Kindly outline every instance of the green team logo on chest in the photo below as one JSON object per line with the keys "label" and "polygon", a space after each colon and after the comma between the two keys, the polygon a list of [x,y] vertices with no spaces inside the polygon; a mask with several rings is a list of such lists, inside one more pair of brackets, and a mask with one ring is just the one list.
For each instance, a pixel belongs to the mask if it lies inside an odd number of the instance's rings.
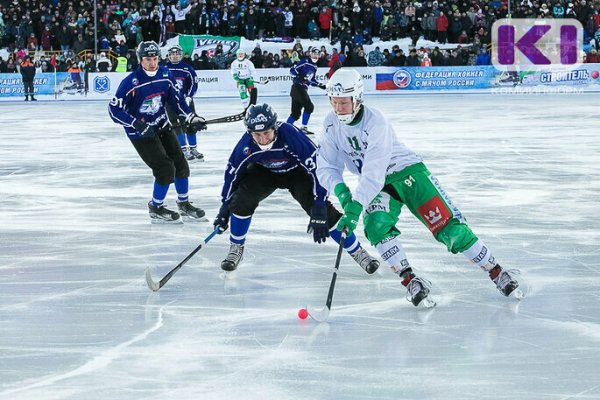
{"label": "green team logo on chest", "polygon": [[349,137],[347,138],[350,145],[355,151],[360,151],[361,149],[360,143],[356,136],[354,136],[350,138]]}

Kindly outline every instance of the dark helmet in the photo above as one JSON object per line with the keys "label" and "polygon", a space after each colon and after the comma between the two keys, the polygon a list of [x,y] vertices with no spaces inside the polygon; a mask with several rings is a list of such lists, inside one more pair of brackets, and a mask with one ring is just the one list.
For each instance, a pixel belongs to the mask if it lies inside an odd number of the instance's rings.
{"label": "dark helmet", "polygon": [[313,56],[320,57],[321,53],[320,49],[316,47],[312,47],[309,49],[309,53],[311,57]]}
{"label": "dark helmet", "polygon": [[153,41],[144,41],[139,44],[136,51],[139,63],[141,62],[143,57],[153,57],[160,56],[160,51],[159,47],[157,43]]}
{"label": "dark helmet", "polygon": [[248,132],[264,131],[275,127],[277,122],[277,114],[270,106],[265,103],[262,104],[252,105],[247,110],[244,122]]}

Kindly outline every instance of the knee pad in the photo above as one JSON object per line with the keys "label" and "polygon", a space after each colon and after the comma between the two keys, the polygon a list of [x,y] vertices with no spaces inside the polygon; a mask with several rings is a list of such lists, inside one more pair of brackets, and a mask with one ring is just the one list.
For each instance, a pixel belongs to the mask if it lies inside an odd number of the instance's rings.
{"label": "knee pad", "polygon": [[390,237],[399,235],[400,231],[395,227],[396,219],[391,216],[386,212],[374,212],[366,215],[364,219],[365,229],[364,228],[365,235],[369,241],[373,246]]}
{"label": "knee pad", "polygon": [[249,216],[253,214],[258,205],[257,203],[255,204],[251,203],[246,196],[240,196],[234,193],[229,204],[230,213],[235,214],[241,217]]}
{"label": "knee pad", "polygon": [[314,104],[312,102],[308,102],[310,103],[308,104],[304,107],[304,111],[310,114],[314,111]]}
{"label": "knee pad", "polygon": [[436,240],[446,245],[448,251],[454,254],[463,252],[472,246],[477,240],[477,238],[468,225],[461,223],[455,219],[452,219],[442,230],[435,235]]}
{"label": "knee pad", "polygon": [[177,156],[176,160],[174,160],[174,169],[175,167],[174,175],[178,178],[186,178],[190,176],[190,172],[189,165],[187,161],[181,152],[181,156]]}
{"label": "knee pad", "polygon": [[153,174],[157,182],[162,185],[168,185],[174,182],[175,172],[175,167],[173,163],[169,162],[153,170]]}

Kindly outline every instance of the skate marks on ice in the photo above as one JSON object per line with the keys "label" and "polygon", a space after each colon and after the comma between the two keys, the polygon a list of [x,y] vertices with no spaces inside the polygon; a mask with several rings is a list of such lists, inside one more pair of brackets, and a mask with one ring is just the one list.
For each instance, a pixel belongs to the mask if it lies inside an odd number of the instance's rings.
{"label": "skate marks on ice", "polygon": [[15,385],[19,387],[0,392],[0,396],[5,395],[15,395],[22,392],[28,392],[35,391],[40,388],[53,385],[58,382],[78,377],[79,376],[88,375],[104,369],[115,360],[126,355],[128,348],[139,342],[143,342],[148,336],[157,331],[163,326],[163,312],[165,305],[158,309],[154,324],[132,338],[115,346],[109,348],[102,351],[96,355],[89,361],[69,371],[63,372],[59,374],[33,379],[29,379],[28,381],[20,382]]}

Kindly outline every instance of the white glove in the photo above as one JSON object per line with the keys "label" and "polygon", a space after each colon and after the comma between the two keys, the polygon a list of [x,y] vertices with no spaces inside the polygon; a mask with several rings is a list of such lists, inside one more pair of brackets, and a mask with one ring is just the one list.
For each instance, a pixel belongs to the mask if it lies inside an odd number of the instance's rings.
{"label": "white glove", "polygon": [[185,100],[187,105],[190,106],[193,99],[190,97],[186,97]]}

